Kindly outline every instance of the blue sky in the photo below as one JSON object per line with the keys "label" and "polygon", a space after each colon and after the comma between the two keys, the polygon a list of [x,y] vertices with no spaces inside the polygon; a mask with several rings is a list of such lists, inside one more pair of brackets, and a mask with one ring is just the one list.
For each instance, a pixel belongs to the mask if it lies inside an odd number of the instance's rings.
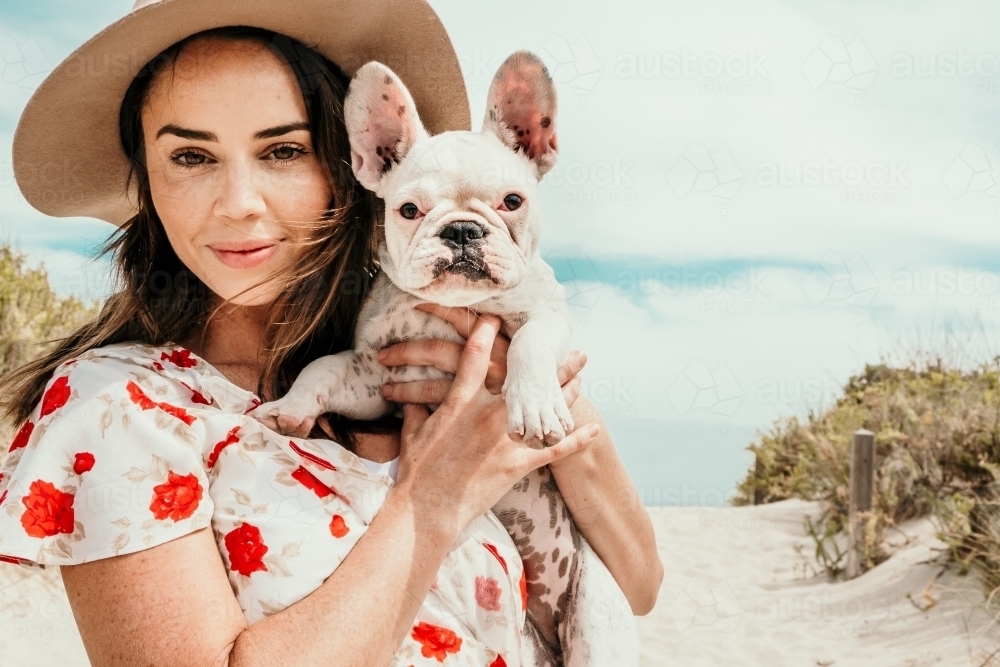
{"label": "blue sky", "polygon": [[[720,504],[751,461],[743,447],[777,418],[829,405],[848,376],[883,358],[900,361],[921,351],[938,351],[960,363],[973,363],[999,354],[996,332],[1000,305],[1000,154],[999,150],[1000,53],[995,44],[1000,7],[983,2],[853,3],[730,2],[666,3],[649,0],[561,3],[432,1],[455,42],[469,89],[474,129],[479,128],[490,78],[508,53],[526,47],[545,59],[559,86],[559,163],[543,180],[543,252],[572,296],[575,345],[589,354],[584,391],[603,410],[623,458],[648,504]],[[0,84],[0,239],[13,242],[49,268],[60,291],[98,297],[108,288],[103,266],[85,258],[110,230],[104,222],[45,218],[20,200],[10,169],[10,142],[18,116],[45,71],[131,7],[123,1],[2,3],[0,10],[0,49],[5,67]]]}

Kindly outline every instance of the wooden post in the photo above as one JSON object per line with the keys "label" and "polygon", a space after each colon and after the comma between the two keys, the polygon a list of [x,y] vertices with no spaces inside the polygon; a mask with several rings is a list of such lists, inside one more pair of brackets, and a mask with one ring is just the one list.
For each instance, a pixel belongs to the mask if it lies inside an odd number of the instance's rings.
{"label": "wooden post", "polygon": [[764,490],[761,486],[761,481],[764,475],[764,467],[758,454],[755,461],[755,476],[754,491],[753,504],[758,505],[763,504],[764,496]]}
{"label": "wooden post", "polygon": [[850,451],[850,490],[848,526],[848,558],[846,575],[849,580],[861,574],[861,546],[863,542],[863,529],[864,521],[857,513],[869,511],[872,507],[874,478],[874,433],[860,428],[853,434]]}

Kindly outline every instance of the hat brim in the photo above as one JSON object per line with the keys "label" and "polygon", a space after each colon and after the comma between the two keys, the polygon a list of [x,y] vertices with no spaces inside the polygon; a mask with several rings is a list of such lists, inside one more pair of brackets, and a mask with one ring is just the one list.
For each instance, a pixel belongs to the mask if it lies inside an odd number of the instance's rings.
{"label": "hat brim", "polygon": [[280,4],[270,0],[161,0],[135,10],[95,35],[58,65],[37,88],[22,112],[13,139],[13,170],[18,187],[28,203],[41,212],[54,217],[86,216],[121,225],[137,213],[134,181],[127,193],[125,187],[129,166],[119,138],[119,110],[125,91],[141,68],[164,49],[190,35],[213,27],[245,25],[269,29],[308,44],[334,62],[349,76],[367,62],[377,59],[395,71],[411,92],[422,122],[430,133],[471,129],[469,103],[459,63],[450,38],[434,11],[425,0],[283,0]]}

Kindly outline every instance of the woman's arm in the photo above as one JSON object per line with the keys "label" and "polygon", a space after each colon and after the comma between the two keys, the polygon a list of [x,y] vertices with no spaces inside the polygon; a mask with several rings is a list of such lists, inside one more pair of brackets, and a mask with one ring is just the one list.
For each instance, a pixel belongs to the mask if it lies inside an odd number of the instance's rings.
{"label": "woman's arm", "polygon": [[93,667],[175,666],[182,667],[238,667],[316,665],[359,666],[388,665],[409,630],[443,560],[458,535],[452,527],[417,517],[405,484],[392,487],[385,502],[362,537],[339,566],[316,591],[286,609],[248,627],[230,587],[222,558],[211,530],[207,528],[140,552],[60,568],[79,629]]}
{"label": "woman's arm", "polygon": [[[634,484],[618,455],[605,423],[594,405],[581,396],[569,405],[576,424],[596,423],[601,426],[600,433],[585,450],[561,459],[551,466],[561,493],[581,532],[608,568],[628,600],[634,614],[643,616],[651,611],[656,601],[663,574],[651,520]],[[406,364],[418,366],[426,365],[454,373],[463,345],[439,339],[421,339],[397,343],[385,348],[379,356],[380,363],[390,366]],[[384,385],[382,395],[387,399],[400,402],[438,403],[450,387],[450,379],[419,381]],[[460,335],[467,339],[477,316],[467,308],[448,308],[424,302],[415,308],[430,312],[452,324]],[[499,393],[506,377],[509,340],[498,335],[494,342],[486,385],[492,392]],[[586,361],[586,355],[572,351],[563,368],[559,369],[559,381],[565,387],[579,373]]]}
{"label": "woman's arm", "polygon": [[635,615],[646,615],[654,608],[663,576],[663,567],[658,555],[652,522],[639,494],[617,452],[606,425],[596,407],[581,395],[570,408],[576,423],[599,423],[601,432],[587,448],[549,464],[561,494],[582,534],[607,567],[627,598]]}

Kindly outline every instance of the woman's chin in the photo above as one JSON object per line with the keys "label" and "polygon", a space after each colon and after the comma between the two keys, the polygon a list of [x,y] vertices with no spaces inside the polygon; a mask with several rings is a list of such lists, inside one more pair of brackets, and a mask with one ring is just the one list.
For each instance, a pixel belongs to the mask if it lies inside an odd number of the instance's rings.
{"label": "woman's chin", "polygon": [[210,289],[222,299],[232,305],[244,307],[268,305],[276,300],[280,290],[273,282],[271,284],[259,285],[252,283],[244,285],[226,285],[217,287],[209,285]]}

